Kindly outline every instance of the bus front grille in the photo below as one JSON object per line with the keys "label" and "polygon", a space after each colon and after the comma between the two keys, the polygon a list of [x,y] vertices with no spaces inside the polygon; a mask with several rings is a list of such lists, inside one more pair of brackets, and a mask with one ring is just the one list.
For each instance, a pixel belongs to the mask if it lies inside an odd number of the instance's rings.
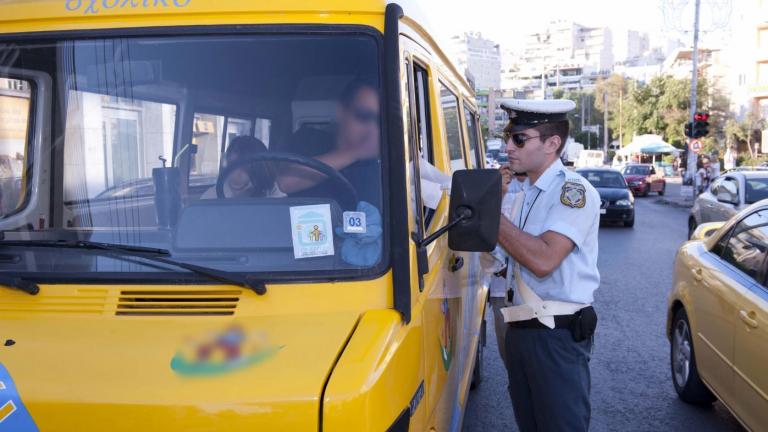
{"label": "bus front grille", "polygon": [[120,294],[116,310],[116,315],[123,316],[216,316],[233,315],[237,307],[241,291],[237,290],[153,290],[123,290]]}

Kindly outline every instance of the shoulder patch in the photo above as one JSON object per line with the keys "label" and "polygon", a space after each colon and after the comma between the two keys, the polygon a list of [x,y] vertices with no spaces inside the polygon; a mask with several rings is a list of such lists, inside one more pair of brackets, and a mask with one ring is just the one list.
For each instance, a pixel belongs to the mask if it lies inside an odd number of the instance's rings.
{"label": "shoulder patch", "polygon": [[563,184],[560,199],[562,204],[572,208],[583,208],[586,204],[586,189],[583,184],[573,181],[567,181]]}

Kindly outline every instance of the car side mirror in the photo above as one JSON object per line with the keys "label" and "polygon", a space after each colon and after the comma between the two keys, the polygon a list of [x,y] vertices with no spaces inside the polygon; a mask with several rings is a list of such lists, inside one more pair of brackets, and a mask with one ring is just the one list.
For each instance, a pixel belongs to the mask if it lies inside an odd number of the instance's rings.
{"label": "car side mirror", "polygon": [[700,224],[693,233],[690,240],[703,240],[715,234],[718,230],[724,226],[726,222],[719,221],[717,222],[713,222]]}
{"label": "car side mirror", "polygon": [[737,205],[738,203],[739,202],[734,202],[733,197],[734,195],[731,194],[727,192],[718,192],[716,196],[718,202],[720,202],[728,204]]}

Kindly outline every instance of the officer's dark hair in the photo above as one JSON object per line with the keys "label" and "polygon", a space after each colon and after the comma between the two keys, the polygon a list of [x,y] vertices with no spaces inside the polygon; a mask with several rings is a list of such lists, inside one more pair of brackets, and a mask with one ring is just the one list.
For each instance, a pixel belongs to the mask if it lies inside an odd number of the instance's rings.
{"label": "officer's dark hair", "polygon": [[378,94],[378,85],[374,81],[364,78],[356,78],[346,85],[340,94],[339,101],[343,107],[349,107],[356,97],[360,90],[367,88],[372,90]]}
{"label": "officer's dark hair", "polygon": [[567,120],[555,122],[547,123],[534,127],[541,135],[548,137],[555,136],[559,136],[561,140],[561,144],[557,150],[557,154],[560,155],[565,147],[568,138],[569,130],[569,122]]}

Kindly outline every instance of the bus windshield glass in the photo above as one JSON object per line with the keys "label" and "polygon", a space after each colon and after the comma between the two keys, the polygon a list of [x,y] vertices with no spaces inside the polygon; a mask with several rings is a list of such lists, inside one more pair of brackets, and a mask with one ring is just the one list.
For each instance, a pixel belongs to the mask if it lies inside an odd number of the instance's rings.
{"label": "bus windshield glass", "polygon": [[380,274],[386,266],[382,174],[380,38],[362,31],[290,34],[288,30],[275,33],[121,37],[0,42],[0,222],[2,255],[17,258],[0,261],[0,272],[56,277],[173,278],[196,277],[182,268],[98,248],[69,247],[79,241],[164,251],[167,260],[268,279],[334,279]]}

